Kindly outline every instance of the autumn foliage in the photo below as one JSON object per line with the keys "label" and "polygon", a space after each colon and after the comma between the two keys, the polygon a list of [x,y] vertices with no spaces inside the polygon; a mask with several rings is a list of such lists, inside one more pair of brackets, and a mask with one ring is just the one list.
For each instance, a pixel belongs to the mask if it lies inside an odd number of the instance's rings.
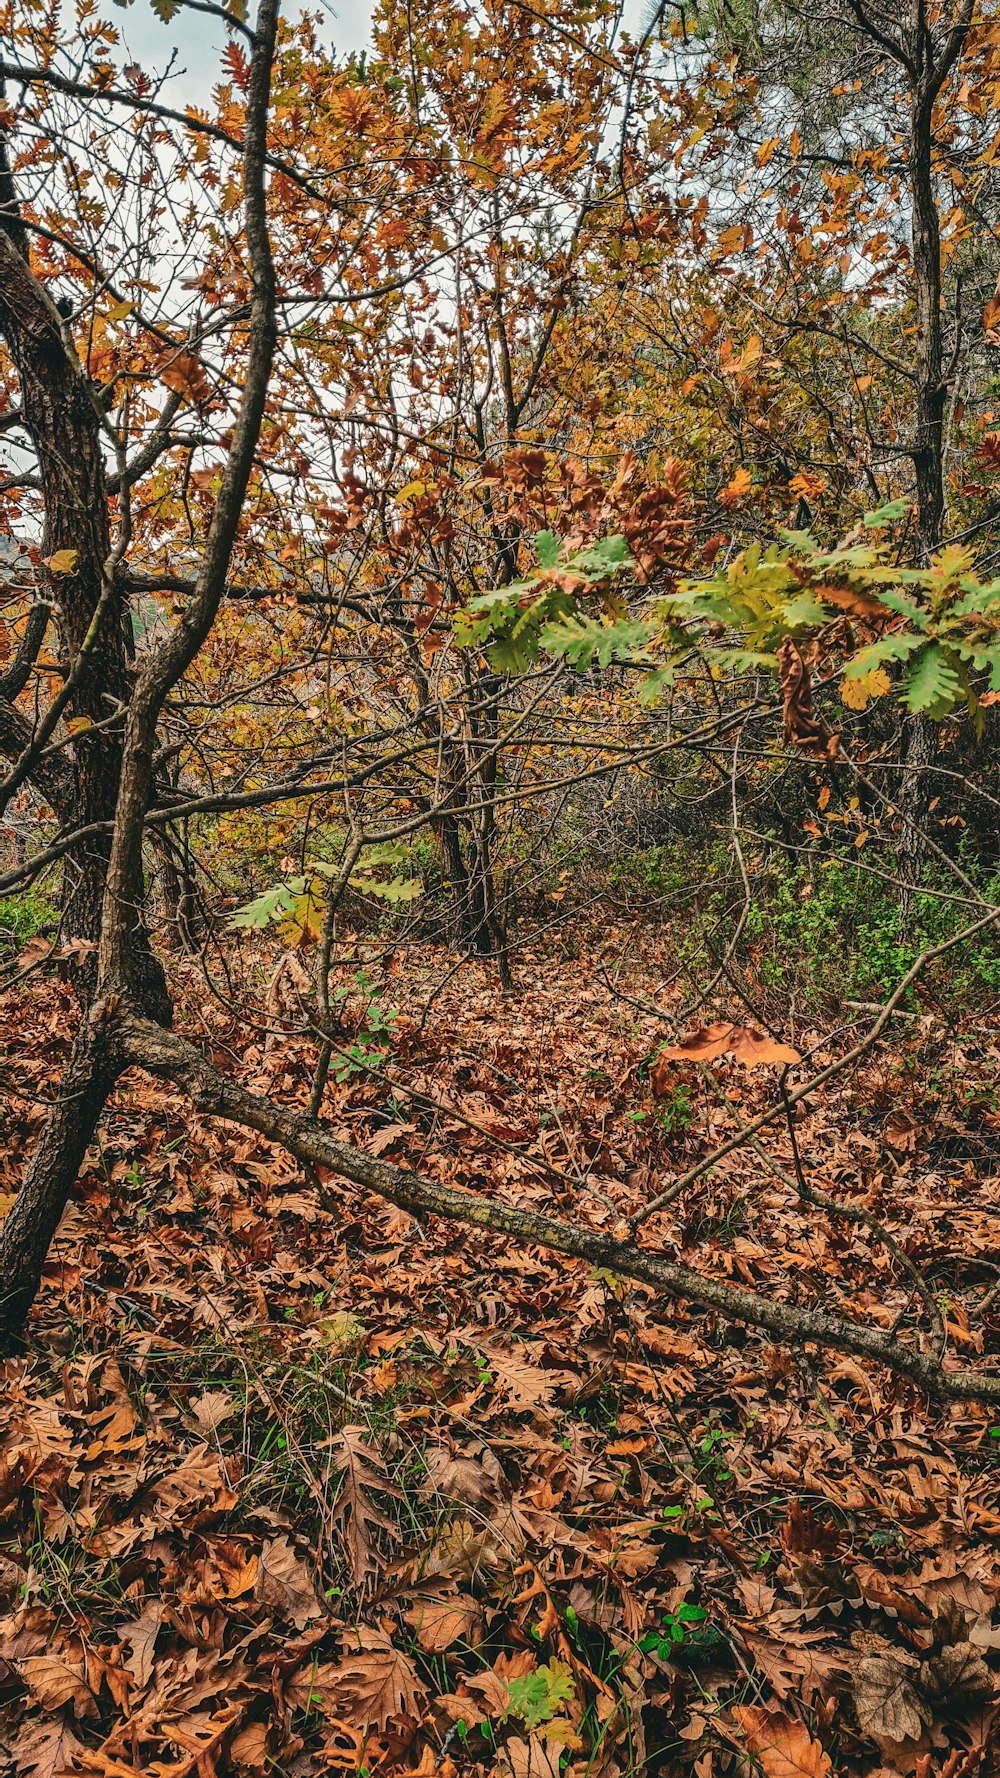
{"label": "autumn foliage", "polygon": [[985,1778],[1000,1767],[996,1002],[1000,987],[995,705],[1000,702],[998,6],[991,0],[656,6],[637,22],[609,0],[377,0],[364,53],[340,54],[328,19],[272,0],[153,0],[152,18],[91,0],[0,0],[0,1092],[0,1764],[16,1778],[320,1778],[639,1778],[639,1774]]}

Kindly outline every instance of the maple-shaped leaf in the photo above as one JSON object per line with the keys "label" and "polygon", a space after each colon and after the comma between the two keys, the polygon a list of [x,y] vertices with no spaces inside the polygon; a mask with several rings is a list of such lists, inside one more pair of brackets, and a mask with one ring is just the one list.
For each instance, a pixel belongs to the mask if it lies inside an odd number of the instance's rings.
{"label": "maple-shaped leaf", "polygon": [[180,9],[180,0],[150,0],[151,7],[158,18],[165,23],[169,23]]}
{"label": "maple-shaped leaf", "polygon": [[848,709],[859,710],[864,709],[870,700],[884,695],[890,688],[890,679],[882,668],[874,668],[868,673],[858,677],[849,678],[845,676],[841,686],[841,700]]}
{"label": "maple-shaped leaf", "polygon": [[730,481],[720,493],[719,498],[721,504],[727,507],[733,506],[745,499],[750,492],[753,484],[751,474],[745,467],[741,467],[735,473]]}
{"label": "maple-shaped leaf", "polygon": [[726,1054],[732,1055],[750,1068],[771,1063],[783,1065],[800,1062],[801,1055],[790,1047],[751,1027],[722,1022],[693,1031],[681,1039],[678,1044],[664,1048],[650,1071],[650,1080],[655,1093],[667,1093],[675,1083],[663,1065],[672,1062],[715,1060]]}
{"label": "maple-shaped leaf", "polygon": [[210,399],[211,389],[204,367],[198,359],[187,353],[179,352],[159,369],[160,380],[173,391],[193,403],[200,403]]}
{"label": "maple-shaped leaf", "polygon": [[392,1721],[404,1717],[419,1717],[427,1696],[426,1688],[410,1659],[383,1632],[362,1624],[355,1632],[359,1645],[358,1650],[339,1663],[335,1673],[339,1715],[346,1721],[361,1727],[374,1726],[382,1730]]}
{"label": "maple-shaped leaf", "polygon": [[766,1778],[829,1778],[834,1769],[830,1758],[819,1741],[812,1738],[806,1726],[781,1714],[753,1706],[735,1705],[732,1712],[735,1721],[743,1736],[747,1749]]}

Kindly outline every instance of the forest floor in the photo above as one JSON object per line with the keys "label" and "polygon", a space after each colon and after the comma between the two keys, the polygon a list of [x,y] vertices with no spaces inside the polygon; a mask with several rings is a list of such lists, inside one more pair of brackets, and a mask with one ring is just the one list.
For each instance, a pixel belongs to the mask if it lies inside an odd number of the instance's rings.
{"label": "forest floor", "polygon": [[[124,1083],[62,1225],[32,1323],[29,1356],[6,1363],[0,1450],[0,1760],[25,1778],[347,1774],[534,1777],[759,1772],[770,1778],[882,1772],[958,1778],[1000,1773],[1000,1425],[986,1407],[930,1405],[910,1383],[851,1357],[774,1347],[758,1334],[576,1262],[437,1222],[427,1226],[331,1177],[313,1177],[257,1136],[199,1118],[164,1086],[135,1075]],[[651,1097],[648,1066],[669,1028],[642,1008],[672,971],[668,937],[646,932],[615,988],[557,945],[516,966],[516,993],[504,1000],[491,970],[415,949],[392,960],[382,1001],[399,1011],[385,1069],[370,1073],[371,1019],[324,1105],[332,1133],[431,1175],[611,1228],[775,1092],[775,1071],[716,1062],[717,1098],[698,1069],[681,1064],[667,1096]],[[968,1315],[997,1274],[997,1047],[989,1020],[962,1035],[919,1009],[802,1115],[798,1140],[815,1182],[878,1213],[931,1283],[948,1324],[951,1364],[1000,1350],[1000,1312]],[[802,1207],[789,1177],[788,1135],[772,1125],[764,1156],[744,1147],[647,1225],[644,1239],[738,1283],[886,1326],[915,1319],[909,1283],[865,1226]],[[252,1086],[303,1103],[314,1050],[277,1029],[256,1034],[209,997],[192,964],[179,1026]],[[74,1005],[68,985],[38,977],[6,1016],[31,1033],[34,1073],[6,1097],[2,1189],[11,1193],[66,1052]],[[822,1058],[847,1040],[817,1028],[792,1035]],[[272,985],[271,1016],[280,1026],[281,978]]]}

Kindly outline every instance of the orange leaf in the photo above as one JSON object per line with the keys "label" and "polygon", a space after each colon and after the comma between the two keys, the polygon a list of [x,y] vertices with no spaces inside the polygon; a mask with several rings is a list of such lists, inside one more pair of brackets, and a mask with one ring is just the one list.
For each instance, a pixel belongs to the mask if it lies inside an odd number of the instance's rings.
{"label": "orange leaf", "polygon": [[747,1750],[754,1756],[766,1778],[831,1778],[833,1767],[830,1759],[819,1741],[813,1740],[805,1726],[782,1715],[751,1706],[736,1705],[732,1713],[745,1738]]}
{"label": "orange leaf", "polygon": [[732,506],[740,502],[750,493],[752,486],[752,477],[750,473],[745,467],[740,467],[736,472],[729,483],[722,491],[719,497],[722,504],[726,506]]}
{"label": "orange leaf", "polygon": [[752,1028],[723,1022],[698,1029],[682,1038],[677,1045],[663,1049],[649,1076],[655,1093],[668,1092],[671,1083],[669,1074],[663,1065],[670,1062],[711,1061],[729,1053],[749,1068],[772,1063],[789,1064],[799,1062],[802,1058],[795,1050]]}

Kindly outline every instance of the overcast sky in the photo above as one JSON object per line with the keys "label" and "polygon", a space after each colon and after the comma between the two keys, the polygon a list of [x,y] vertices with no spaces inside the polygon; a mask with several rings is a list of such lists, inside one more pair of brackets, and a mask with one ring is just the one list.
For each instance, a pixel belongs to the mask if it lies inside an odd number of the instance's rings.
{"label": "overcast sky", "polygon": [[[154,13],[148,0],[136,0],[125,12],[114,14],[124,48],[139,64],[151,69],[163,69],[175,52],[177,72],[171,86],[171,102],[182,108],[185,103],[204,104],[212,87],[222,78],[218,63],[226,38],[225,26],[213,18],[183,9],[166,25]],[[337,52],[343,54],[366,47],[372,10],[371,0],[340,0],[336,6],[322,4],[329,23],[322,34]],[[299,9],[294,6],[288,7],[290,15]]]}

